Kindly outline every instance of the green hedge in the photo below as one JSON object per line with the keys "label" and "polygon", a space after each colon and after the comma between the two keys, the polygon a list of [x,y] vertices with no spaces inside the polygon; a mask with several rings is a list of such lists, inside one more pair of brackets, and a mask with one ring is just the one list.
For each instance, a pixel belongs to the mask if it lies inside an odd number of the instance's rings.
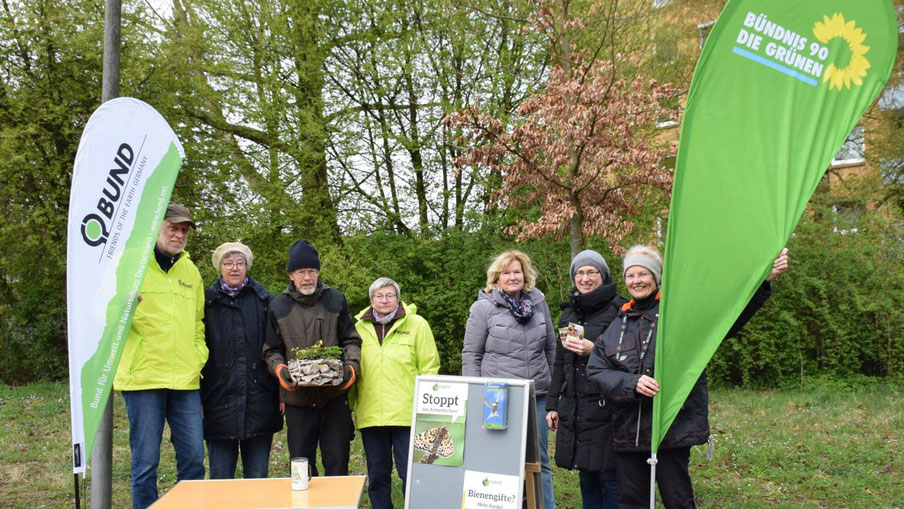
{"label": "green hedge", "polygon": [[[838,234],[817,214],[806,215],[789,244],[792,268],[775,282],[773,297],[750,322],[739,337],[724,342],[708,368],[712,383],[766,387],[800,383],[803,377],[824,376],[840,379],[857,375],[901,377],[904,372],[904,341],[900,323],[904,322],[904,282],[901,228],[880,217],[869,217],[854,233]],[[343,247],[320,245],[323,281],[346,293],[353,314],[367,306],[367,289],[373,280],[384,275],[399,282],[403,300],[414,304],[431,325],[440,350],[443,374],[460,373],[460,353],[468,311],[485,281],[485,269],[494,255],[512,246],[524,250],[536,261],[540,275],[537,286],[546,294],[555,320],[561,312],[557,304],[567,296],[569,255],[567,242],[542,239],[517,244],[503,239],[494,228],[471,233],[449,232],[429,237],[414,237],[382,232],[345,238]],[[66,365],[64,266],[60,263],[34,264],[24,273],[35,285],[18,285],[19,294],[7,296],[0,349],[0,377],[6,384],[65,377]],[[276,294],[288,284],[284,267],[289,238],[266,242],[244,237],[257,256],[251,273]],[[224,240],[202,234],[191,239],[188,246],[207,284],[216,277],[207,253]],[[620,273],[618,258],[596,245],[604,253],[615,273]]]}
{"label": "green hedge", "polygon": [[843,234],[822,218],[831,217],[830,213],[814,205],[810,213],[802,220],[789,243],[790,267],[788,272],[775,281],[773,297],[745,328],[740,337],[724,342],[709,366],[711,380],[734,385],[775,386],[801,383],[804,378],[822,374],[841,379],[857,375],[898,377],[904,374],[904,285],[904,248],[901,226],[880,215],[871,215]]}

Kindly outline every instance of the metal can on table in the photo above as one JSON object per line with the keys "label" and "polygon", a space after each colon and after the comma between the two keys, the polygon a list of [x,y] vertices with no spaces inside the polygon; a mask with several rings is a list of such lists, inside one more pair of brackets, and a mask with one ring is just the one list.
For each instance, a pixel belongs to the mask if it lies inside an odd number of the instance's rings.
{"label": "metal can on table", "polygon": [[310,475],[308,459],[304,457],[291,458],[291,484],[292,490],[307,490],[309,485],[309,475]]}

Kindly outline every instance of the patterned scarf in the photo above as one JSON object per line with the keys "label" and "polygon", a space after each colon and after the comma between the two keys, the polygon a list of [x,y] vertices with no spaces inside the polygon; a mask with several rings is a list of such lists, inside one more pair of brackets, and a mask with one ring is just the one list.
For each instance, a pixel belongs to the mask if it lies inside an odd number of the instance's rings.
{"label": "patterned scarf", "polygon": [[372,306],[371,310],[374,318],[374,322],[382,324],[386,324],[391,322],[395,317],[401,307],[400,303],[393,311],[384,316],[379,315],[379,313]]}
{"label": "patterned scarf", "polygon": [[248,283],[249,279],[247,275],[242,282],[236,287],[230,287],[220,276],[221,289],[227,294],[231,297],[235,298]]}
{"label": "patterned scarf", "polygon": [[521,299],[517,301],[504,291],[497,290],[500,295],[501,295],[508,305],[512,314],[519,323],[525,323],[530,320],[534,313],[532,300],[529,294],[523,291],[520,298]]}

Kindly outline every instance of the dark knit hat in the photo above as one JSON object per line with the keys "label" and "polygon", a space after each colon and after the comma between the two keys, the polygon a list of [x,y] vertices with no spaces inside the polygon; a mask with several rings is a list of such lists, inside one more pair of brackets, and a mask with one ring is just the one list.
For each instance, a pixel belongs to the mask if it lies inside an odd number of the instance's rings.
{"label": "dark knit hat", "polygon": [[317,250],[303,239],[297,241],[289,248],[288,255],[287,272],[290,273],[298,269],[315,269],[320,270],[320,262]]}

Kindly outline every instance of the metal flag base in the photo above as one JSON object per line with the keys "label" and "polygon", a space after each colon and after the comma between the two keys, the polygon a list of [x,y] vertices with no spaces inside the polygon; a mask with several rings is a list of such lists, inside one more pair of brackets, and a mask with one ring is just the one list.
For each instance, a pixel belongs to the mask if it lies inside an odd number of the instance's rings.
{"label": "metal flag base", "polygon": [[646,462],[651,465],[650,484],[650,509],[655,509],[655,501],[656,479],[656,465],[658,462],[657,457],[657,453],[651,451],[651,456]]}

